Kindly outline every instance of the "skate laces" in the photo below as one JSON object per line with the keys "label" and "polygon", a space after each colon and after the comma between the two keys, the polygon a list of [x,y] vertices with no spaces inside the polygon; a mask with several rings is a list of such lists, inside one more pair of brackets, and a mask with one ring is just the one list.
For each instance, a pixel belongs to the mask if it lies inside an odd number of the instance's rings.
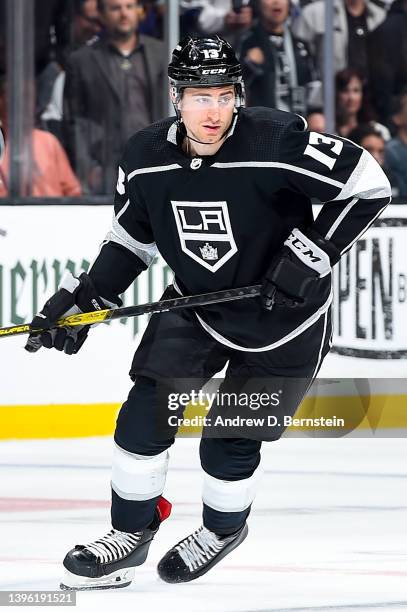
{"label": "skate laces", "polygon": [[196,570],[205,563],[210,560],[222,549],[226,542],[222,540],[214,533],[209,530],[206,527],[202,526],[182,541],[175,547],[184,562],[188,567],[190,571]]}
{"label": "skate laces", "polygon": [[85,546],[84,548],[96,556],[97,560],[103,563],[106,563],[118,560],[125,556],[133,550],[140,540],[142,532],[128,533],[112,529],[110,532],[101,538]]}

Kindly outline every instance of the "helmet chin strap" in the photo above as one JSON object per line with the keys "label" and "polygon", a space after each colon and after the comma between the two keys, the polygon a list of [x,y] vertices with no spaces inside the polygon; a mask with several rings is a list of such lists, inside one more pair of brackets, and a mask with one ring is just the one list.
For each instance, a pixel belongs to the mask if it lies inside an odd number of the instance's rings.
{"label": "helmet chin strap", "polygon": [[178,117],[177,124],[178,128],[183,135],[190,140],[199,144],[206,145],[213,145],[218,143],[223,140],[224,137],[226,136],[230,129],[233,122],[233,120],[226,130],[223,133],[217,141],[213,142],[205,142],[197,139],[192,136],[188,135],[186,127],[182,120],[182,117]]}
{"label": "helmet chin strap", "polygon": [[185,137],[199,144],[206,145],[213,145],[218,143],[224,138],[227,133],[229,129],[229,127],[221,136],[217,141],[213,142],[207,142],[201,141],[189,135],[185,128]]}

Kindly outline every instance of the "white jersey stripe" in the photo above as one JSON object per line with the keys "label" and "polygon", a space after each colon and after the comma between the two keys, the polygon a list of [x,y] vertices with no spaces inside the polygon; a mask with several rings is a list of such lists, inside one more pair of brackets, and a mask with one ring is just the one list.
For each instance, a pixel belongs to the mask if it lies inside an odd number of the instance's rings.
{"label": "white jersey stripe", "polygon": [[327,311],[332,301],[333,296],[332,289],[329,296],[325,303],[310,317],[294,330],[274,343],[262,347],[254,348],[243,347],[227,339],[212,328],[195,312],[195,314],[199,322],[205,330],[208,333],[219,342],[233,349],[245,352],[262,352],[275,349],[284,344],[290,341],[307,329],[317,321],[321,315]]}
{"label": "white jersey stripe", "polygon": [[[267,346],[256,348],[251,348],[243,347],[232,342],[224,337],[211,327],[195,312],[194,313],[202,327],[213,337],[219,342],[231,348],[246,352],[263,352],[268,350],[272,350],[288,342],[304,331],[314,323],[315,323],[322,314],[326,313],[333,299],[333,295],[332,284],[331,285],[331,291],[325,303],[310,317],[298,327],[294,330],[279,340]],[[175,277],[172,284],[175,290],[183,297],[183,294],[176,282]]]}
{"label": "white jersey stripe", "polygon": [[359,200],[359,198],[353,198],[347,205],[337,218],[327,233],[325,237],[328,241],[332,236],[337,228],[348,213]]}
{"label": "white jersey stripe", "polygon": [[[272,168],[283,169],[305,175],[325,183],[332,185],[341,189],[344,187],[344,183],[305,169],[303,168],[284,163],[274,162],[246,161],[248,162],[227,162],[223,163],[219,162],[212,164],[212,168],[226,169],[229,168],[241,168],[245,167],[252,168]],[[136,175],[174,170],[183,168],[178,164],[171,164],[166,166],[157,166],[137,169],[133,171],[128,175],[127,180],[129,181]]]}
{"label": "white jersey stripe", "polygon": [[130,200],[127,200],[127,202],[117,215],[113,217],[112,225],[111,229],[105,237],[104,244],[107,242],[114,242],[123,246],[140,258],[148,267],[156,255],[158,251],[155,243],[144,244],[138,241],[131,236],[119,222],[119,219],[128,208]]}
{"label": "white jersey stripe", "polygon": [[[390,200],[387,204],[380,209],[373,219],[370,220],[368,225],[363,228],[360,232],[349,245],[346,246],[341,252],[341,256],[349,249],[353,246],[353,245],[368,228],[369,226],[373,224],[376,219],[383,211],[388,205],[390,202]],[[391,200],[391,198],[388,199]]]}
{"label": "white jersey stripe", "polygon": [[324,346],[327,328],[327,319],[328,313],[326,310],[324,317],[324,327],[321,340],[320,348],[319,350],[317,363],[312,376],[312,381],[313,381],[317,374],[321,363],[323,346]]}
{"label": "white jersey stripe", "polygon": [[210,167],[217,168],[221,168],[225,169],[230,168],[241,168],[245,167],[254,168],[272,168],[283,169],[305,175],[322,182],[332,185],[341,189],[344,187],[344,183],[305,169],[289,164],[277,162],[246,161],[248,162],[224,162],[226,163],[219,162],[215,163]]}
{"label": "white jersey stripe", "polygon": [[180,169],[183,167],[178,164],[169,164],[171,165],[149,167],[137,169],[133,171],[129,174],[127,178],[128,182],[135,176],[137,175],[151,173],[168,171],[173,170]]}
{"label": "white jersey stripe", "polygon": [[357,165],[341,191],[333,200],[346,200],[352,197],[357,197],[360,199],[377,199],[391,197],[391,186],[384,172],[369,152],[364,149]]}

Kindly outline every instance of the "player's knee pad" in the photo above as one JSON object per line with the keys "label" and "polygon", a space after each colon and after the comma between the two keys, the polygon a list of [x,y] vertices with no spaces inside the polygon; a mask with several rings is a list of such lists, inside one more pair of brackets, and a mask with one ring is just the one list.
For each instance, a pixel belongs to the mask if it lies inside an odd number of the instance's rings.
{"label": "player's knee pad", "polygon": [[250,477],[242,480],[228,481],[215,478],[209,474],[205,474],[203,483],[202,498],[204,504],[219,512],[228,513],[237,513],[242,512],[250,507],[255,497],[262,471],[258,468]]}
{"label": "player's knee pad", "polygon": [[111,486],[115,493],[122,499],[133,501],[140,501],[147,500],[160,495],[164,489],[168,465],[169,455],[167,450],[164,451],[154,456],[149,456],[128,452],[115,444],[113,457],[112,476]]}

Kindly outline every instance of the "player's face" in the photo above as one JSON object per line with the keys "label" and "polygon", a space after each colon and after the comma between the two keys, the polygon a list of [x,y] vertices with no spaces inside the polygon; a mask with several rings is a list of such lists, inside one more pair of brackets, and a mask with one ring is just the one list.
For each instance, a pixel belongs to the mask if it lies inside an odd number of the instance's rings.
{"label": "player's face", "polygon": [[101,15],[101,19],[108,32],[112,35],[124,36],[131,34],[136,30],[138,23],[138,8],[136,0],[104,0],[104,9]]}
{"label": "player's face", "polygon": [[338,99],[339,104],[341,108],[345,111],[350,114],[356,114],[360,109],[362,104],[363,90],[361,81],[356,77],[352,77],[347,86],[343,90],[339,92]]}
{"label": "player's face", "polygon": [[233,86],[226,86],[222,87],[198,88],[186,88],[183,93],[179,108],[186,128],[194,138],[202,142],[208,143],[217,142],[224,132],[228,129],[231,124],[235,105],[235,92]]}
{"label": "player's face", "polygon": [[383,139],[379,136],[373,135],[369,135],[364,138],[361,142],[361,146],[367,150],[376,160],[382,167],[384,163],[384,153],[385,145]]}

